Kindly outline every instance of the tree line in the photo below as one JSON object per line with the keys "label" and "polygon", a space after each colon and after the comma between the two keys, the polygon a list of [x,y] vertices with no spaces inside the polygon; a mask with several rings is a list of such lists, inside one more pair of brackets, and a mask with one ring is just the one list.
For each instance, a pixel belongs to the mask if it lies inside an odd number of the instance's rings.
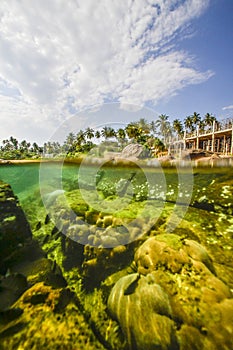
{"label": "tree line", "polygon": [[166,150],[168,144],[172,137],[176,136],[183,137],[184,131],[193,132],[198,126],[200,130],[210,130],[214,121],[217,122],[217,118],[208,112],[202,119],[199,113],[195,112],[191,115],[186,117],[183,122],[177,118],[171,122],[168,115],[162,114],[154,121],[148,122],[144,117],[138,121],[127,124],[125,128],[120,128],[116,130],[109,126],[105,126],[100,130],[95,130],[89,126],[84,130],[79,130],[77,134],[70,132],[67,136],[65,141],[62,145],[58,142],[48,142],[41,146],[36,143],[31,143],[24,140],[20,142],[12,136],[8,139],[3,140],[0,149],[0,158],[7,159],[39,158],[43,155],[59,155],[76,156],[81,153],[86,153],[98,145],[104,151],[107,147],[115,145],[120,150],[129,142],[135,142],[143,145],[148,151],[152,150],[155,155],[160,152]]}

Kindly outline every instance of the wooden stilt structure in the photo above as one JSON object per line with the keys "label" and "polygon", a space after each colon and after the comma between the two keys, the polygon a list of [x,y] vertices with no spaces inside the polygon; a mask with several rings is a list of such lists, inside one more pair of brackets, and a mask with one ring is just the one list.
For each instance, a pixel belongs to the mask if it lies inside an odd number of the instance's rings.
{"label": "wooden stilt structure", "polygon": [[200,130],[198,126],[194,133],[188,133],[185,130],[183,138],[184,139],[174,140],[171,143],[171,148],[177,148],[176,154],[180,152],[180,150],[191,149],[215,152],[220,154],[233,155],[233,118],[220,122],[215,122],[214,120],[211,130]]}

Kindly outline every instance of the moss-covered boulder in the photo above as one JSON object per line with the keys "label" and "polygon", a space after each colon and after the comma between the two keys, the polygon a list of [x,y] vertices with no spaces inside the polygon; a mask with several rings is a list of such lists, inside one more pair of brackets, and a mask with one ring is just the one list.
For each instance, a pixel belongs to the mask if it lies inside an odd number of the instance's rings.
{"label": "moss-covered boulder", "polygon": [[227,305],[230,316],[233,311],[232,294],[228,286],[221,280],[221,276],[216,277],[214,267],[211,258],[204,247],[195,241],[183,239],[173,234],[163,234],[147,239],[139,248],[135,254],[135,262],[139,273],[148,276],[153,275],[155,283],[159,284],[168,295],[172,311],[172,318],[176,323],[178,329],[177,333],[180,345],[182,349],[190,348],[188,342],[192,342],[192,336],[187,336],[183,330],[188,326],[191,327],[191,334],[195,335],[199,333],[206,336],[200,338],[194,349],[203,350],[212,349],[216,350],[220,348],[228,349],[229,340],[233,331],[233,324],[231,318],[227,317],[226,306]]}
{"label": "moss-covered boulder", "polygon": [[171,319],[172,312],[168,297],[166,293],[150,274],[145,277],[138,274],[131,274],[120,279],[115,285],[112,290],[108,300],[108,308],[112,317],[118,321],[127,340],[128,348],[134,350],[149,349],[147,350],[158,349],[164,350],[167,349],[178,349],[175,333],[175,324]]}

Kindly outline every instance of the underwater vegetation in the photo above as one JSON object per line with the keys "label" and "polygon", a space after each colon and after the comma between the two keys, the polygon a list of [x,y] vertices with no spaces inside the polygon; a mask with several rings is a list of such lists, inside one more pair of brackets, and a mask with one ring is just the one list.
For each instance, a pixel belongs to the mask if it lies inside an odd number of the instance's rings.
{"label": "underwater vegetation", "polygon": [[[20,202],[8,184],[0,182],[0,269],[0,349],[55,349],[74,350],[78,349],[147,350],[153,349],[186,350],[232,349],[233,316],[233,269],[232,262],[233,206],[232,202],[233,192],[232,170],[214,170],[210,172],[198,170],[194,173],[193,191],[189,194],[189,187],[179,181],[177,174],[168,169],[165,174],[166,186],[152,172],[145,176],[132,169],[121,172],[103,169],[92,182],[87,178],[78,184],[74,175],[65,176],[63,192],[57,191],[50,177],[45,208],[36,185],[28,194],[20,192]],[[184,211],[184,204],[188,198],[189,202]],[[170,233],[168,227],[174,227]]]}

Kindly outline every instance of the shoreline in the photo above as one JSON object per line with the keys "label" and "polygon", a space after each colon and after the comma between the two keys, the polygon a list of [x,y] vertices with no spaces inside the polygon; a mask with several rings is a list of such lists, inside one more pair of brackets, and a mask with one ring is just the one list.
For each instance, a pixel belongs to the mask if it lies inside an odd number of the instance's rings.
{"label": "shoreline", "polygon": [[183,168],[191,166],[195,168],[229,167],[233,167],[233,156],[222,156],[217,158],[209,156],[211,157],[202,157],[194,159],[171,159],[155,158],[140,160],[141,159],[129,158],[125,159],[121,158],[112,159],[102,158],[80,158],[70,159],[72,158],[64,159],[51,159],[53,158],[45,159],[22,159],[6,160],[0,159],[0,165],[15,165],[28,164],[51,163],[59,163],[63,162],[66,164],[79,164],[83,163],[90,166],[101,165],[103,162],[103,166],[110,167],[118,167],[116,166],[125,167],[141,167],[156,168],[161,167],[172,168],[181,167]]}

